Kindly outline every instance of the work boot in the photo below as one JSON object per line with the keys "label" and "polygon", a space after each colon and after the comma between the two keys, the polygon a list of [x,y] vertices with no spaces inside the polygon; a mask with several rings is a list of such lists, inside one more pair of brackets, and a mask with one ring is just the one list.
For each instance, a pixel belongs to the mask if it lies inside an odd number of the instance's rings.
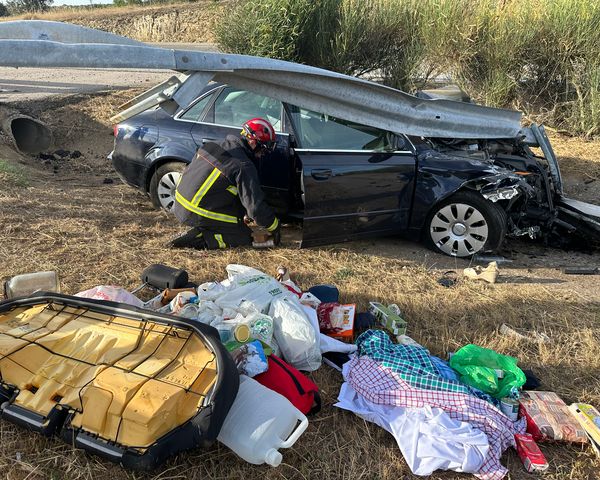
{"label": "work boot", "polygon": [[203,237],[203,233],[201,229],[197,227],[194,227],[184,234],[174,239],[169,242],[169,247],[174,248],[185,248],[206,249],[207,245],[205,240]]}

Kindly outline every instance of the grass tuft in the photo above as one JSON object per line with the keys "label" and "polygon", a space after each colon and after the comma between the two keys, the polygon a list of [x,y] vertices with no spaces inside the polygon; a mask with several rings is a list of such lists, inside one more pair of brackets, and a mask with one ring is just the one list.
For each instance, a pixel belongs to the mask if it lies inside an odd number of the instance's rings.
{"label": "grass tuft", "polygon": [[0,181],[10,183],[19,187],[24,187],[28,186],[27,174],[24,167],[12,161],[0,159]]}

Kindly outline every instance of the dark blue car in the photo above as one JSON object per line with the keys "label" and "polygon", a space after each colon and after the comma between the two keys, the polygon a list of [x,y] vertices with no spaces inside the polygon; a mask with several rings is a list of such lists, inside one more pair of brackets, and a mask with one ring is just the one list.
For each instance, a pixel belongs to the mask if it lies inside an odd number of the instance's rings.
{"label": "dark blue car", "polygon": [[115,126],[115,145],[110,157],[117,172],[123,181],[148,194],[156,207],[170,210],[174,201],[174,190],[179,178],[199,147],[208,142],[222,140],[227,134],[238,134],[244,121],[257,116],[270,120],[278,133],[278,147],[271,156],[260,161],[257,167],[267,199],[280,214],[303,222],[303,247],[374,236],[399,235],[422,241],[435,250],[453,256],[466,257],[482,251],[493,251],[500,246],[506,234],[521,235],[540,230],[555,195],[545,159],[535,156],[526,144],[517,140],[462,140],[410,137],[398,132],[390,132],[336,118],[226,85],[213,83],[208,85],[190,105],[171,114],[161,107],[151,108]]}

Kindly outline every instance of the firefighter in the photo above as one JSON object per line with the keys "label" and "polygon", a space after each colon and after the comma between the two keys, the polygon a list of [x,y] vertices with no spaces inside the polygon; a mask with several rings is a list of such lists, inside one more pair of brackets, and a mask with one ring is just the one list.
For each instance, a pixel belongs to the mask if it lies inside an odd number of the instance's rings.
{"label": "firefighter", "polygon": [[176,200],[173,210],[180,222],[192,227],[187,233],[171,241],[171,246],[175,248],[219,249],[241,246],[252,245],[251,229],[247,226],[248,216],[259,226],[268,229],[275,244],[279,243],[280,222],[266,201],[254,162],[273,151],[276,145],[276,136],[273,126],[267,121],[261,118],[254,118],[244,123],[240,136],[228,135],[222,143],[209,142],[198,150],[191,164],[186,168],[176,189]]}

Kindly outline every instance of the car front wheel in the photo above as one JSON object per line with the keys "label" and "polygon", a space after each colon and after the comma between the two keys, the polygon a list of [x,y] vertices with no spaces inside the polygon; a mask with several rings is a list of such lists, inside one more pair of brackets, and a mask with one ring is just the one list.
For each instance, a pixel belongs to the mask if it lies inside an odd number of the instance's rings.
{"label": "car front wheel", "polygon": [[175,190],[183,172],[187,165],[181,162],[168,162],[158,168],[151,179],[149,191],[150,197],[153,204],[157,209],[163,209],[167,211],[171,211],[175,202]]}
{"label": "car front wheel", "polygon": [[507,218],[506,213],[500,206],[485,199],[479,193],[464,191],[450,197],[433,208],[426,221],[425,241],[428,246],[434,250],[447,255],[458,257],[467,257],[481,252],[497,250],[503,242],[507,227]]}

